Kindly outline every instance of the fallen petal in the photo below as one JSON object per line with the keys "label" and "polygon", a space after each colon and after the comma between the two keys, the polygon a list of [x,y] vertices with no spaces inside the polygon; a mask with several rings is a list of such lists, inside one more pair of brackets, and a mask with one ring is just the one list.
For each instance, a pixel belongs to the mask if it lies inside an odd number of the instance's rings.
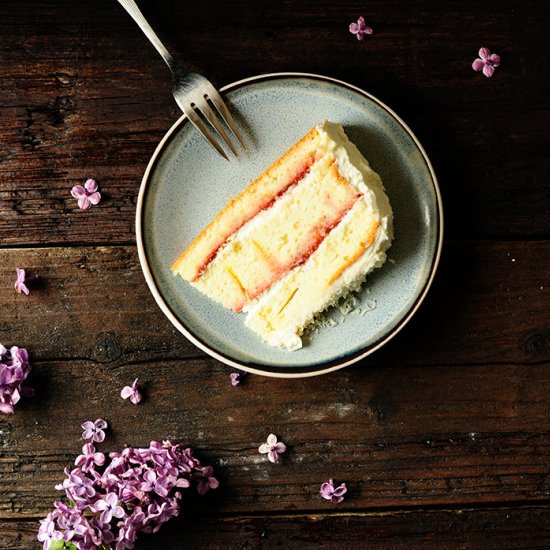
{"label": "fallen petal", "polygon": [[93,179],[88,179],[85,183],[85,189],[90,193],[97,191],[98,186],[96,181]]}
{"label": "fallen petal", "polygon": [[476,71],[481,71],[484,67],[486,65],[484,61],[482,59],[476,58],[472,64],[472,68]]}
{"label": "fallen petal", "polygon": [[121,391],[121,393],[120,394],[123,399],[126,399],[132,395],[133,391],[133,389],[129,386],[125,386]]}
{"label": "fallen petal", "polygon": [[88,196],[88,200],[89,200],[91,204],[95,205],[99,203],[101,199],[101,194],[98,192],[94,192]]}
{"label": "fallen petal", "polygon": [[276,451],[270,450],[268,454],[268,459],[273,463],[277,463],[279,459],[278,455]]}
{"label": "fallen petal", "polygon": [[80,185],[76,185],[72,187],[71,191],[71,195],[75,198],[79,198],[87,196],[87,193],[85,189]]}
{"label": "fallen petal", "polygon": [[131,397],[130,395],[130,400],[133,404],[137,404],[141,402],[142,397],[140,393],[136,390],[134,391],[133,391]]}
{"label": "fallen petal", "polygon": [[491,54],[491,55],[489,58],[494,67],[498,67],[500,64],[500,60],[501,62],[500,56],[497,54]]}
{"label": "fallen petal", "polygon": [[483,68],[483,74],[488,78],[492,77],[494,73],[495,69],[492,65],[486,64]]}
{"label": "fallen petal", "polygon": [[88,197],[87,196],[83,196],[78,199],[78,205],[80,209],[85,210],[89,208],[91,204]]}
{"label": "fallen petal", "polygon": [[344,495],[348,491],[344,483],[334,490],[333,495],[339,497]]}
{"label": "fallen petal", "polygon": [[487,60],[491,54],[490,50],[488,48],[484,47],[480,48],[480,49],[478,53],[479,57],[483,60]]}

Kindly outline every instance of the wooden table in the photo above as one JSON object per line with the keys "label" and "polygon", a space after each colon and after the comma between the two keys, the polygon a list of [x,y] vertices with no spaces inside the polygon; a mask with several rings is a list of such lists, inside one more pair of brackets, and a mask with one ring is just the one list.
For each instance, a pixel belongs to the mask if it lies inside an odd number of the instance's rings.
{"label": "wooden table", "polygon": [[[37,549],[36,528],[60,494],[53,488],[82,447],[80,423],[104,416],[111,426],[104,451],[167,437],[191,446],[204,462],[214,465],[222,487],[195,502],[153,537],[144,537],[137,548],[548,548],[550,544],[550,245],[549,125],[550,19],[546,3],[533,1],[441,2],[435,0],[358,2],[308,1],[210,2],[140,1],[144,12],[180,63],[206,75],[218,86],[263,72],[298,71],[326,74],[366,89],[398,112],[416,133],[433,162],[443,194],[446,223],[444,251],[435,283],[417,315],[395,339],[358,365],[317,379],[281,380],[252,376],[237,389],[229,384],[229,368],[202,353],[175,330],[156,305],[145,284],[136,254],[134,220],[137,190],[148,161],[161,137],[179,116],[166,67],[134,23],[114,0],[3,0],[0,31],[0,343],[28,348],[33,368],[29,381],[37,396],[20,400],[14,415],[0,418],[0,548]],[[104,200],[88,211],[79,211],[69,189],[91,177],[98,180]],[[500,54],[503,61],[491,80],[470,68],[482,45]],[[279,465],[270,464],[256,450],[272,431],[289,446]],[[319,497],[319,485],[331,477],[349,488],[345,502],[334,506]],[[15,266],[40,276],[29,297],[14,293]],[[138,376],[147,396],[138,407],[120,399],[119,390]],[[360,43],[348,31],[348,24],[363,14],[375,32]]]}

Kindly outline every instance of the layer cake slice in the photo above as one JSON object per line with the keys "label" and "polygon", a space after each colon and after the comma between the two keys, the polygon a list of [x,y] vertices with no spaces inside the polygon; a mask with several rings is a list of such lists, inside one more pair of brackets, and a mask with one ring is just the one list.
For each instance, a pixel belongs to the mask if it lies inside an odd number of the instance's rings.
{"label": "layer cake slice", "polygon": [[172,270],[212,299],[237,312],[247,311],[245,324],[269,344],[295,350],[302,346],[300,335],[317,313],[321,312],[351,290],[357,290],[368,273],[383,264],[392,238],[392,211],[381,181],[355,146],[349,141],[340,125],[326,121],[309,132],[234,199],[228,203],[173,264]]}

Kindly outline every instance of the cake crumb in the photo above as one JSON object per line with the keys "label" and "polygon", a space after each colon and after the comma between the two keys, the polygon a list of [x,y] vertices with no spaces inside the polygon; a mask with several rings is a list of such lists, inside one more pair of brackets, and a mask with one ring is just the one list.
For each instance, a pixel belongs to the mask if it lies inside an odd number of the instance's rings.
{"label": "cake crumb", "polygon": [[357,304],[357,298],[349,293],[348,295],[341,300],[337,305],[339,310],[342,315],[346,315],[352,312],[356,308]]}

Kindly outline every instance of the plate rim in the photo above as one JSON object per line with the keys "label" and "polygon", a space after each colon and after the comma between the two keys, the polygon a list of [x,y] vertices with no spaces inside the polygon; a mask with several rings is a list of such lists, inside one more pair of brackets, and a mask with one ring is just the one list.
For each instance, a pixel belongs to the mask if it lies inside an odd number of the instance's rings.
{"label": "plate rim", "polygon": [[318,376],[347,367],[374,353],[398,334],[408,323],[423,302],[432,284],[439,264],[443,242],[444,224],[442,198],[437,178],[431,162],[425,150],[416,136],[405,122],[389,107],[375,96],[352,84],[335,78],[314,73],[298,72],[278,72],[262,74],[239,80],[219,88],[222,93],[255,82],[285,78],[296,78],[318,80],[335,84],[354,91],[368,98],[390,114],[404,129],[418,148],[430,174],[436,198],[437,222],[438,229],[436,245],[428,277],[416,300],[394,328],[369,347],[322,364],[321,368],[313,366],[280,368],[275,366],[244,363],[220,353],[201,340],[184,325],[169,307],[158,288],[151,271],[146,254],[142,228],[145,197],[151,174],[163,150],[173,135],[187,120],[187,116],[182,114],[167,131],[156,147],[149,161],[141,181],[137,201],[135,223],[136,241],[140,265],[149,289],[159,307],[175,328],[197,347],[215,359],[234,368],[258,375],[279,378],[300,378]]}

